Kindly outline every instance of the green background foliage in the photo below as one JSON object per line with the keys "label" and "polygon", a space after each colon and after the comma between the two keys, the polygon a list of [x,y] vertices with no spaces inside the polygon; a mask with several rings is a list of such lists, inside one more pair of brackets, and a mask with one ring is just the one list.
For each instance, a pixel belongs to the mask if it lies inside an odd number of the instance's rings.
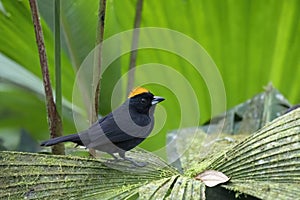
{"label": "green background foliage", "polygon": [[[222,1],[216,0],[175,0],[157,1],[144,0],[141,27],[159,27],[172,29],[187,35],[202,45],[217,65],[223,79],[227,97],[226,102],[228,108],[244,101],[262,90],[263,86],[270,82],[277,88],[294,104],[300,101],[298,78],[300,71],[299,55],[300,51],[300,2],[296,0],[277,1],[273,0],[253,0],[249,1],[229,0]],[[18,135],[21,129],[26,130],[35,140],[41,140],[49,137],[39,61],[28,0],[1,0],[0,13],[0,136],[6,145],[11,135]],[[96,44],[96,36],[98,1],[94,0],[62,0],[61,5],[62,55],[63,113],[63,122],[65,134],[76,132],[74,125],[71,109],[72,95],[76,71]],[[153,49],[138,51],[137,66],[148,63],[157,63],[164,64],[173,68],[188,78],[197,95],[201,116],[199,124],[206,121],[210,118],[211,110],[210,95],[201,75],[196,75],[190,63],[174,54]],[[116,34],[133,28],[136,1],[122,1],[107,1],[104,40]],[[155,85],[148,85],[149,89],[156,94],[166,97],[164,104],[168,117],[164,126],[160,133],[144,142],[142,146],[149,150],[154,150],[165,145],[165,136],[167,131],[177,128],[180,118],[179,105],[173,93],[166,88]],[[104,73],[101,85],[100,107],[99,114],[104,115],[110,112],[111,106],[111,96],[114,85],[128,69],[129,63],[129,53],[114,61]],[[52,82],[54,85],[53,2],[38,0]],[[111,47],[110,51],[121,51],[121,46]],[[172,77],[166,77],[167,81],[172,82]]]}

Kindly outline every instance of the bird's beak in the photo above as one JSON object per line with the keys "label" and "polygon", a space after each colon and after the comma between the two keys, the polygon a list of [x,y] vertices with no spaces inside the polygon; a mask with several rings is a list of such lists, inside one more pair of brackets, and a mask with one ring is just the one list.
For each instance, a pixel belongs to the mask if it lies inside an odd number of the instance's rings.
{"label": "bird's beak", "polygon": [[152,105],[155,105],[160,102],[166,100],[162,97],[156,96],[154,96],[152,101]]}

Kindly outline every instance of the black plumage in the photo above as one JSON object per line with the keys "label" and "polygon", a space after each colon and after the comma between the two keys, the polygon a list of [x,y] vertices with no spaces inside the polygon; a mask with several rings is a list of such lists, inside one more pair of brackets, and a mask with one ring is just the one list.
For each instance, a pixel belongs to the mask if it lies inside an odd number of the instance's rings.
{"label": "black plumage", "polygon": [[63,142],[72,142],[84,146],[108,153],[115,157],[113,153],[118,153],[121,158],[131,161],[135,166],[140,164],[124,156],[125,152],[130,150],[138,145],[147,137],[148,137],[152,130],[154,125],[154,112],[156,104],[164,100],[164,98],[155,96],[150,92],[143,88],[136,88],[131,94],[127,100],[122,105],[112,112],[99,120],[88,129],[84,131],[74,134],[51,139],[43,142],[40,146],[51,146]]}

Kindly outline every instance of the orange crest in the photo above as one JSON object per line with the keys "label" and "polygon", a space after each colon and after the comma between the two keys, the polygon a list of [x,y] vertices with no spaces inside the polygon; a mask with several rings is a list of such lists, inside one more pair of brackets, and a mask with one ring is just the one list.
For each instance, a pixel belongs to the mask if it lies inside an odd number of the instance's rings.
{"label": "orange crest", "polygon": [[141,87],[136,87],[138,88],[133,89],[130,93],[128,97],[129,98],[130,98],[143,93],[147,93],[150,91],[146,89]]}

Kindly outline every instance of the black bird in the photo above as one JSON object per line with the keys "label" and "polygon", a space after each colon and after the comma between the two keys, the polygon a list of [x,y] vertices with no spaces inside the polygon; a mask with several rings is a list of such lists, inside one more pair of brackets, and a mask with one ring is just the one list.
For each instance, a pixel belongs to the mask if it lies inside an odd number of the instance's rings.
{"label": "black bird", "polygon": [[41,143],[41,146],[50,146],[64,142],[72,142],[76,144],[108,153],[116,159],[118,158],[113,153],[118,153],[120,157],[131,162],[135,165],[142,166],[145,164],[138,163],[131,159],[125,156],[125,152],[130,150],[140,144],[152,131],[154,124],[154,112],[156,104],[164,100],[162,97],[154,96],[151,92],[144,88],[138,87],[131,92],[127,100],[119,107],[115,110],[99,120],[88,129],[78,133],[59,137],[48,140]]}

